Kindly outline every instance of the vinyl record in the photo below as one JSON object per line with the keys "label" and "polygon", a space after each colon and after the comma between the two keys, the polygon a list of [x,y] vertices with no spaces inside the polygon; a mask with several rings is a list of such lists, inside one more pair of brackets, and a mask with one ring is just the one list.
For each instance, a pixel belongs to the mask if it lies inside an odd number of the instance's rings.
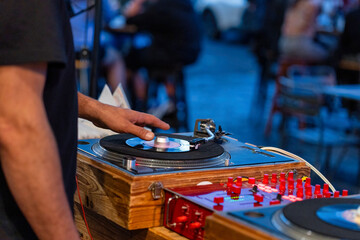
{"label": "vinyl record", "polygon": [[[283,216],[295,226],[320,234],[324,236],[342,239],[360,239],[360,233],[359,228],[354,227],[344,227],[345,220],[334,212],[342,212],[348,210],[354,209],[354,207],[360,205],[360,199],[342,198],[333,198],[329,199],[323,198],[325,199],[311,199],[293,203],[286,206],[282,209]],[[327,213],[330,211],[335,211],[332,213]],[[350,225],[349,221],[346,225]],[[327,219],[328,216],[331,219]],[[344,223],[338,223],[342,221]]]}
{"label": "vinyl record", "polygon": [[[214,158],[219,156],[224,153],[223,147],[218,144],[214,142],[208,142],[201,145],[198,149],[189,151],[159,151],[152,147],[144,147],[144,142],[138,140],[134,135],[128,134],[118,134],[116,135],[109,136],[102,138],[99,142],[100,146],[108,151],[124,155],[136,157],[152,159],[169,160],[181,160],[185,161],[198,160],[204,160]],[[189,141],[195,138],[193,137],[181,135],[169,134],[155,134],[157,138],[157,136],[165,136],[172,140],[177,139],[181,142],[180,140]],[[136,139],[134,140],[130,140],[129,144],[126,142],[130,139]]]}
{"label": "vinyl record", "polygon": [[[126,144],[131,147],[142,150],[161,152],[186,152],[190,151],[190,145],[189,141],[181,139],[175,138],[169,138],[165,136],[158,136],[153,140],[149,141],[143,140],[137,137],[126,140]],[[160,139],[165,139],[164,142],[159,142],[156,140]]]}
{"label": "vinyl record", "polygon": [[333,204],[335,205],[326,206],[322,207],[317,210],[317,216],[323,221],[333,225],[336,226],[347,229],[358,231],[360,231],[360,216],[359,209],[360,205],[356,204]]}

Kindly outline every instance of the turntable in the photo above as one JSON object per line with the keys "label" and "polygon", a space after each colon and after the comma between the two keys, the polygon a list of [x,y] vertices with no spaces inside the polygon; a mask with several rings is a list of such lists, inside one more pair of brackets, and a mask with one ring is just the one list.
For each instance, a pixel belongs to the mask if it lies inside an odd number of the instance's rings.
{"label": "turntable", "polygon": [[190,186],[203,181],[218,183],[229,177],[244,176],[259,178],[265,173],[269,174],[294,171],[299,177],[310,175],[310,169],[302,162],[275,153],[271,153],[260,149],[253,145],[243,143],[225,133],[220,126],[217,131],[215,124],[211,119],[198,119],[195,124],[194,132],[183,134],[156,134],[156,138],[152,141],[145,141],[128,134],[121,134],[110,136],[100,139],[91,139],[79,141],[78,148],[78,161],[77,172],[81,197],[85,207],[126,229],[130,230],[153,227],[162,225],[164,198],[163,187],[171,187]]}
{"label": "turntable", "polygon": [[221,239],[225,231],[228,240],[237,239],[301,239],[305,240],[318,239],[360,239],[360,195],[354,195],[349,197],[333,198],[311,199],[293,203],[285,206],[278,206],[258,208],[225,213],[218,213],[207,218],[206,228],[205,233],[206,239]]}

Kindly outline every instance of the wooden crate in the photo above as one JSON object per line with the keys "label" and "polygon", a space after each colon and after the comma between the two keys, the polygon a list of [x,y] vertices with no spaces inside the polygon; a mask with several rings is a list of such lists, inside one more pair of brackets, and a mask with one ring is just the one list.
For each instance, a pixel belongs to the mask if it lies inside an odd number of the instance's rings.
{"label": "wooden crate", "polygon": [[[231,168],[196,170],[181,172],[135,176],[128,173],[124,170],[117,168],[98,160],[90,155],[79,151],[77,171],[80,192],[83,203],[86,208],[124,228],[130,230],[141,229],[162,226],[163,210],[164,202],[163,198],[156,200],[153,199],[149,186],[155,182],[161,182],[164,187],[170,187],[191,186],[203,181],[220,182],[226,182],[228,177],[247,176],[258,178],[262,177],[264,173],[268,174],[292,171],[297,172],[298,176],[309,176],[311,170],[302,162],[298,162],[275,164],[268,164]],[[79,202],[76,196],[74,201]]]}

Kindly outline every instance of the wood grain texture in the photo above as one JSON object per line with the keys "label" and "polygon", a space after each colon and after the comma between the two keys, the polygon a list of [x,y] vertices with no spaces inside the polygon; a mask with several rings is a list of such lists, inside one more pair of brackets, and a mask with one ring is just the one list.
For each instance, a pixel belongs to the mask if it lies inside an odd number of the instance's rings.
{"label": "wood grain texture", "polygon": [[232,221],[232,220],[216,213],[206,218],[205,233],[204,239],[209,240],[215,240],[224,239],[224,236],[226,236],[226,240],[272,240],[279,239],[274,236],[255,227],[248,224],[242,224],[238,222]]}
{"label": "wood grain texture", "polygon": [[[125,171],[99,161],[84,153],[79,151],[77,173],[81,197],[85,207],[106,218],[124,228],[131,230],[161,226],[164,201],[163,199],[154,200],[151,193],[148,189],[150,185],[154,182],[160,181],[166,189],[167,187],[192,186],[202,181],[221,182],[226,182],[228,177],[246,176],[249,177],[261,178],[264,173],[276,173],[292,171],[296,171],[300,177],[304,175],[309,176],[310,170],[305,164],[300,162],[279,164],[250,166],[234,168],[210,169],[194,171],[180,172],[142,176],[134,176],[129,174]],[[79,202],[76,196],[74,201]]]}

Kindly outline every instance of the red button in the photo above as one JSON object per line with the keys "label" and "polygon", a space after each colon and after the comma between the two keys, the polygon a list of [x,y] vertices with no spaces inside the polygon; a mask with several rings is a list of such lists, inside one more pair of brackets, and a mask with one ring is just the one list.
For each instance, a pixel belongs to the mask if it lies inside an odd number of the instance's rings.
{"label": "red button", "polygon": [[201,223],[199,222],[194,222],[190,224],[189,225],[189,229],[197,229],[201,227]]}
{"label": "red button", "polygon": [[263,202],[264,199],[263,195],[257,194],[254,195],[254,200],[258,202]]}
{"label": "red button", "polygon": [[309,178],[306,178],[305,187],[309,185],[311,185],[311,178],[307,177]]}
{"label": "red button", "polygon": [[340,196],[340,192],[339,191],[335,191],[334,194],[334,198],[338,198]]}
{"label": "red button", "polygon": [[277,183],[277,174],[276,173],[272,173],[271,182],[273,183]]}
{"label": "red button", "polygon": [[214,197],[214,201],[213,199],[214,203],[219,204],[224,202],[224,197],[220,196]]}
{"label": "red button", "polygon": [[294,179],[288,179],[288,189],[294,189]]}
{"label": "red button", "polygon": [[297,179],[297,183],[296,187],[299,188],[301,186],[302,187],[303,186],[302,181],[302,180],[303,179],[299,178]]}
{"label": "red button", "polygon": [[311,197],[312,195],[312,187],[313,186],[309,185],[305,187],[305,194],[307,197]]}
{"label": "red button", "polygon": [[314,195],[320,194],[321,192],[321,188],[319,184],[316,184],[315,186]]}
{"label": "red button", "polygon": [[232,186],[233,184],[233,177],[228,177],[227,187],[228,186]]}
{"label": "red button", "polygon": [[323,186],[323,193],[329,192],[329,185],[325,183]]}
{"label": "red button", "polygon": [[252,178],[252,177],[248,179],[248,183],[251,184],[255,184],[255,178]]}
{"label": "red button", "polygon": [[318,194],[317,193],[316,198],[322,198],[323,197],[322,194]]}
{"label": "red button", "polygon": [[348,196],[348,190],[343,190],[342,193],[343,198],[344,196]]}
{"label": "red button", "polygon": [[175,222],[180,223],[182,223],[187,222],[188,218],[187,216],[181,216],[177,217]]}
{"label": "red button", "polygon": [[294,173],[293,172],[289,172],[288,175],[288,182],[289,180],[290,179],[294,179]]}
{"label": "red button", "polygon": [[286,173],[282,172],[280,173],[280,177],[279,181],[282,182],[280,181],[285,180],[285,174]]}
{"label": "red button", "polygon": [[239,195],[241,192],[241,187],[234,185],[231,187],[232,192],[235,194]]}
{"label": "red button", "polygon": [[304,194],[302,185],[301,187],[298,187],[297,190],[296,196],[300,198],[303,198]]}
{"label": "red button", "polygon": [[241,187],[242,185],[242,177],[240,176],[237,177],[236,185]]}
{"label": "red button", "polygon": [[330,198],[331,197],[331,193],[329,192],[325,192],[324,194],[323,192],[324,198]]}
{"label": "red button", "polygon": [[264,174],[263,178],[263,182],[262,180],[263,184],[268,184],[269,182],[269,175],[268,174]]}
{"label": "red button", "polygon": [[271,200],[269,204],[272,205],[276,205],[281,203],[281,201],[277,200],[272,200],[272,202]]}
{"label": "red button", "polygon": [[279,191],[282,195],[285,191],[286,189],[286,184],[285,180],[283,180],[280,182]]}

